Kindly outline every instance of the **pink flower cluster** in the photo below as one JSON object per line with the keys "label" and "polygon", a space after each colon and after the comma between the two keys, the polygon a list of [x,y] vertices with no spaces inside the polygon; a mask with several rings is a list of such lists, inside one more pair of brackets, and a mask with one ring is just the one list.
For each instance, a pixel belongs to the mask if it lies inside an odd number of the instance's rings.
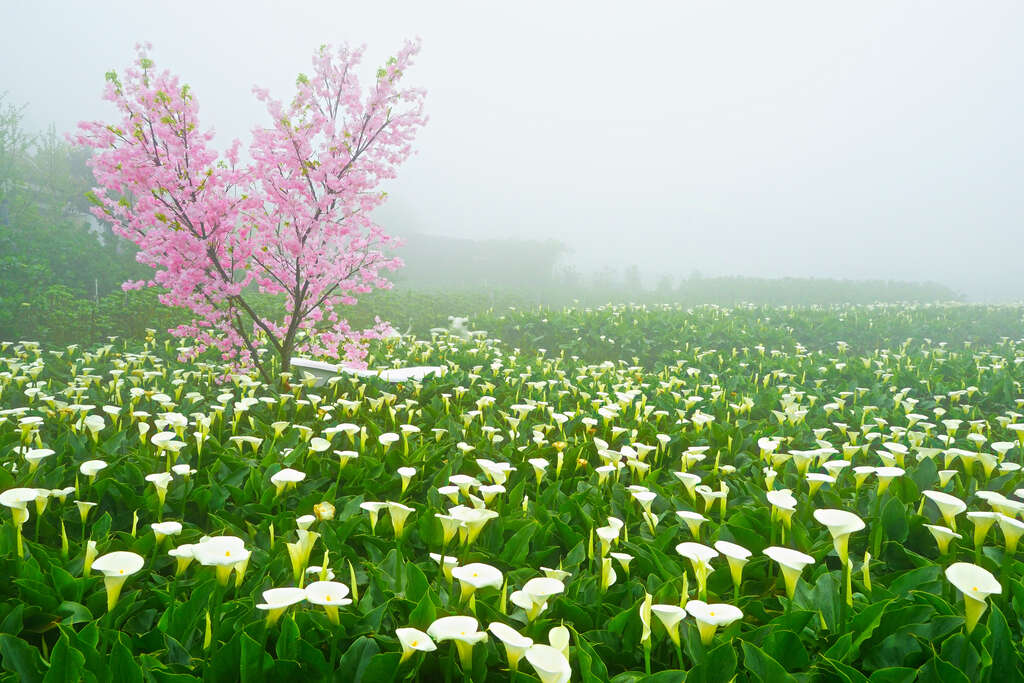
{"label": "pink flower cluster", "polygon": [[[383,273],[403,265],[384,251],[396,242],[371,220],[372,210],[386,199],[379,187],[411,153],[414,136],[426,121],[423,110],[424,90],[402,87],[402,80],[420,46],[411,40],[379,70],[365,89],[356,75],[364,50],[322,47],[314,53],[312,74],[298,76],[296,96],[286,103],[271,98],[264,89],[253,89],[270,114],[270,125],[253,130],[247,161],[240,161],[240,142],[235,140],[221,156],[211,146],[214,131],[200,129],[195,94],[167,71],[157,71],[147,55],[150,45],[137,45],[137,59],[121,78],[108,72],[104,98],[115,104],[120,117],[116,123],[82,122],[72,141],[95,149],[91,164],[99,187],[95,191],[97,217],[112,222],[114,231],[138,246],[138,260],[156,270],[151,281],[125,283],[125,288],[155,286],[165,289],[161,302],[190,309],[194,320],[170,332],[196,340],[196,353],[212,347],[241,368],[256,366],[268,377],[260,349],[268,346],[287,368],[292,353],[305,352],[348,360],[357,366],[366,357],[365,342],[391,331],[384,322],[364,331],[354,331],[336,310],[372,289],[391,287]],[[278,315],[265,314],[252,295],[257,292],[284,296],[284,304]]]}

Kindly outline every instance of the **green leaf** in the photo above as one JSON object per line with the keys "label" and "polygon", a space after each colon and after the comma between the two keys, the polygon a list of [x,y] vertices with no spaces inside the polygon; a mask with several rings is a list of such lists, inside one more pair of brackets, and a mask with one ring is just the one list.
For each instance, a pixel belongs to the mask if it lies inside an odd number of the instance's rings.
{"label": "green leaf", "polygon": [[375,640],[362,636],[351,645],[341,658],[338,665],[338,674],[345,680],[355,681],[361,678],[363,673],[373,656],[379,653],[379,648]]}
{"label": "green leaf", "polygon": [[0,634],[0,652],[4,669],[18,675],[18,680],[27,683],[35,683],[43,680],[45,666],[38,650],[22,640],[6,634]]}
{"label": "green leaf", "polygon": [[163,670],[156,669],[148,672],[156,683],[192,683],[200,680],[199,678],[187,674],[177,673],[173,673]]}
{"label": "green leaf", "polygon": [[53,648],[50,655],[50,668],[43,679],[44,683],[64,683],[81,680],[85,665],[85,656],[71,645],[67,635],[62,633]]}
{"label": "green leaf", "polygon": [[919,661],[918,657],[924,649],[920,640],[911,633],[911,629],[903,629],[886,637],[880,642],[871,646],[862,658],[861,665],[870,668],[883,668],[895,666],[902,666],[907,663]]}
{"label": "green leaf", "polygon": [[949,662],[956,662],[956,667],[970,679],[974,679],[980,670],[981,662],[981,657],[974,647],[967,635],[961,632],[953,635],[942,642],[941,651],[942,659]]}
{"label": "green leaf", "polygon": [[260,683],[265,680],[265,675],[273,668],[273,660],[265,650],[264,646],[246,633],[240,633],[241,656],[239,666],[239,673],[242,683]]}
{"label": "green leaf", "polygon": [[891,541],[902,542],[906,540],[909,530],[909,524],[907,518],[907,511],[903,504],[896,497],[890,497],[883,507],[881,518],[887,539]]}
{"label": "green leaf", "polygon": [[276,645],[276,654],[279,659],[296,659],[298,651],[298,642],[301,638],[299,630],[294,618],[287,616],[280,621],[280,630]]}
{"label": "green leaf", "polygon": [[67,625],[74,625],[80,623],[85,623],[93,621],[93,616],[89,610],[81,603],[65,601],[58,607],[57,611],[58,615],[66,615],[61,622]]}
{"label": "green leaf", "polygon": [[687,678],[687,672],[679,670],[663,670],[648,676],[642,673],[636,672],[626,672],[618,675],[611,679],[611,683],[684,683]]}
{"label": "green leaf", "polygon": [[699,665],[690,670],[687,675],[687,683],[729,683],[734,677],[737,667],[737,659],[735,651],[731,643],[727,642],[719,645],[708,652],[704,661]]}
{"label": "green leaf", "polygon": [[838,661],[832,660],[826,657],[820,657],[820,663],[831,668],[838,677],[845,683],[867,683],[868,679],[860,672],[848,665]]}
{"label": "green leaf", "polygon": [[25,604],[17,604],[4,618],[0,625],[0,633],[13,635],[17,635],[21,632],[23,625],[23,615],[25,611]]}
{"label": "green leaf", "polygon": [[765,683],[795,683],[796,679],[787,672],[779,662],[752,643],[742,642],[743,659],[744,667],[749,671],[759,680]]}
{"label": "green leaf", "polygon": [[836,661],[844,661],[849,656],[852,649],[853,637],[851,633],[844,633],[825,651],[823,656]]}
{"label": "green leaf", "polygon": [[884,601],[874,603],[869,605],[852,619],[851,627],[851,631],[856,634],[852,643],[851,648],[856,653],[859,649],[860,645],[872,635],[881,622],[883,616],[887,607],[892,601]]}
{"label": "green leaf", "polygon": [[788,630],[772,630],[759,646],[767,655],[780,663],[785,670],[790,672],[802,670],[808,667],[810,663],[810,658],[804,645],[797,634]]}
{"label": "green leaf", "polygon": [[408,620],[408,625],[424,630],[436,619],[436,608],[429,594],[424,594],[417,605],[410,614]]}
{"label": "green leaf", "polygon": [[918,683],[970,683],[970,679],[956,667],[936,655],[917,670]]}
{"label": "green leaf", "polygon": [[530,542],[537,530],[537,525],[533,523],[529,523],[518,530],[505,544],[501,552],[500,556],[502,560],[513,566],[517,566],[522,565],[529,553],[530,547]]}
{"label": "green leaf", "polygon": [[78,602],[82,599],[83,588],[79,581],[66,571],[58,567],[54,566],[50,568],[51,578],[58,593],[64,600]]}
{"label": "green leaf", "polygon": [[1007,620],[997,605],[992,604],[988,622],[990,637],[988,645],[992,661],[989,671],[990,680],[1012,680],[1020,677],[1019,663],[1020,657],[1015,651],[1012,634]]}
{"label": "green leaf", "polygon": [[908,571],[890,582],[888,590],[895,595],[902,596],[912,590],[929,591],[935,593],[941,592],[941,584],[940,577],[943,569],[935,564]]}
{"label": "green leaf", "polygon": [[405,597],[412,602],[419,602],[426,595],[429,590],[429,582],[421,569],[412,562],[407,562],[405,567],[406,571]]}
{"label": "green leaf", "polygon": [[904,667],[888,667],[890,668],[880,669],[873,672],[869,679],[869,683],[913,683],[917,673],[916,669]]}
{"label": "green leaf", "polygon": [[115,683],[143,683],[143,673],[141,668],[135,660],[129,648],[117,639],[111,647],[108,663],[111,679]]}
{"label": "green leaf", "polygon": [[605,664],[588,641],[572,628],[574,634],[577,648],[576,652],[579,674],[583,683],[598,683],[608,680],[609,675]]}
{"label": "green leaf", "polygon": [[401,653],[395,652],[379,653],[371,657],[358,678],[354,679],[353,683],[391,683],[399,671],[399,664],[401,657]]}

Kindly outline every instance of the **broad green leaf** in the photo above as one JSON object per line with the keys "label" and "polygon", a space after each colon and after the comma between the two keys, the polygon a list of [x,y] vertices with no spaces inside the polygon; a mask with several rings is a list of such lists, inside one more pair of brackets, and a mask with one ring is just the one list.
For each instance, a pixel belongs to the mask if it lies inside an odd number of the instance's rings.
{"label": "broad green leaf", "polygon": [[742,641],[741,646],[743,653],[743,663],[746,670],[763,683],[795,683],[796,679],[785,670],[780,663],[755,645]]}
{"label": "broad green leaf", "polygon": [[142,683],[144,674],[129,649],[118,640],[112,644],[108,662],[112,683]]}
{"label": "broad green leaf", "polygon": [[341,658],[338,664],[338,672],[348,680],[358,680],[374,655],[378,654],[379,648],[374,640],[363,636],[354,641]]}
{"label": "broad green leaf", "polygon": [[903,504],[896,497],[891,497],[885,503],[882,510],[881,519],[887,540],[899,542],[906,540],[909,528],[907,517],[907,511]]}
{"label": "broad green leaf", "polygon": [[708,651],[704,660],[701,664],[688,671],[686,679],[687,683],[727,683],[734,678],[737,667],[737,658],[732,643],[727,642],[719,645]]}
{"label": "broad green leaf", "polygon": [[993,681],[1010,680],[1020,677],[1020,654],[1015,648],[1009,625],[1004,615],[997,605],[993,604],[989,607],[991,611],[988,620],[988,628],[990,632],[990,639],[988,645],[992,660],[988,680]]}
{"label": "broad green leaf", "polygon": [[869,683],[913,683],[917,674],[915,669],[903,667],[891,667],[874,671],[869,678]]}
{"label": "broad green leaf", "polygon": [[970,683],[970,679],[961,671],[955,666],[936,655],[917,670],[918,679],[919,683]]}
{"label": "broad green leaf", "polygon": [[580,677],[583,683],[597,683],[608,679],[608,671],[605,665],[587,640],[578,633],[575,633],[576,654]]}
{"label": "broad green leaf", "polygon": [[44,678],[44,683],[63,683],[71,681],[77,681],[82,677],[86,660],[84,655],[72,647],[66,634],[62,633],[51,651],[50,660],[50,667]]}
{"label": "broad green leaf", "polygon": [[18,675],[20,681],[28,683],[37,683],[42,681],[46,669],[38,650],[22,640],[7,634],[0,634],[0,652],[4,669]]}
{"label": "broad green leaf", "polygon": [[296,659],[298,650],[298,642],[301,638],[298,627],[294,619],[289,615],[281,619],[279,623],[280,627],[275,648],[276,654],[279,659]]}

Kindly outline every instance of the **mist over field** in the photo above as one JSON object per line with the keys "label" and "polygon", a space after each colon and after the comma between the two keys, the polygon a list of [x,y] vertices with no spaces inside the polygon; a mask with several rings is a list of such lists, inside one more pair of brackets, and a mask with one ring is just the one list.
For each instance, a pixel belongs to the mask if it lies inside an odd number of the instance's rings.
{"label": "mist over field", "polygon": [[[109,119],[111,108],[100,99],[105,71],[126,67],[136,41],[152,41],[154,61],[180,75],[197,93],[201,124],[215,127],[220,148],[267,119],[250,89],[257,84],[285,97],[316,44],[347,41],[368,44],[366,68],[372,70],[412,35],[424,42],[408,80],[427,89],[428,124],[415,142],[415,153],[387,186],[391,198],[374,214],[388,232],[422,245],[432,236],[479,240],[555,240],[563,246],[555,267],[588,276],[635,267],[645,288],[691,276],[801,277],[935,282],[972,301],[1003,301],[1024,298],[1019,249],[1024,232],[1024,136],[1017,134],[1022,113],[1024,6],[1011,0],[982,3],[872,2],[841,6],[830,3],[564,3],[358,3],[184,2],[141,7],[137,2],[22,2],[5,10],[8,30],[0,57],[0,88],[6,105],[25,105],[25,127],[70,132],[79,120]],[[401,253],[410,265],[426,263],[411,246]]]}
{"label": "mist over field", "polygon": [[177,2],[35,0],[5,5],[0,53],[0,683],[268,683],[275,681],[502,683],[1012,683],[1024,680],[1024,142],[1024,4],[1017,0],[545,2],[181,0]]}

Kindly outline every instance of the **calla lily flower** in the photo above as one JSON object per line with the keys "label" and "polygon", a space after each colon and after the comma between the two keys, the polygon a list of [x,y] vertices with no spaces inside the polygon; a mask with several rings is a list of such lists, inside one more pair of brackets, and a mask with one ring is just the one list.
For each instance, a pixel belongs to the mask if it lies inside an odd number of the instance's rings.
{"label": "calla lily flower", "polygon": [[896,467],[887,467],[876,467],[874,472],[878,480],[877,495],[880,496],[886,491],[891,481],[894,479],[904,476],[905,472],[902,468]]}
{"label": "calla lily flower", "polygon": [[934,502],[938,508],[947,526],[951,529],[956,529],[956,523],[955,516],[967,510],[967,505],[963,501],[956,497],[949,494],[938,491],[930,490],[925,490],[923,495]]}
{"label": "calla lily flower", "polygon": [[827,527],[832,536],[836,553],[843,567],[846,567],[848,558],[848,543],[850,534],[865,528],[865,524],[862,519],[853,513],[842,510],[830,509],[819,509],[814,511],[813,516],[819,523]]}
{"label": "calla lily flower", "polygon": [[333,450],[334,454],[338,456],[339,460],[339,469],[344,469],[350,460],[359,458],[358,452],[351,450]]}
{"label": "calla lily flower", "polygon": [[243,539],[232,536],[222,536],[205,539],[201,539],[199,543],[194,545],[192,550],[194,558],[202,565],[215,567],[218,581],[221,585],[227,585],[232,569],[237,571],[236,584],[240,583],[251,555],[250,551],[245,548]]}
{"label": "calla lily flower", "polygon": [[517,671],[519,662],[526,652],[533,644],[533,640],[522,635],[512,627],[499,622],[491,622],[488,626],[488,630],[503,644],[511,671]]}
{"label": "calla lily flower", "polygon": [[437,650],[436,645],[429,635],[415,628],[406,627],[396,629],[396,635],[402,647],[403,651],[400,663],[405,662],[415,651],[429,652]]}
{"label": "calla lily flower", "polygon": [[97,506],[97,503],[89,501],[85,501],[75,500],[74,503],[78,507],[81,521],[84,526],[89,513],[92,509]]}
{"label": "calla lily flower", "polygon": [[702,544],[693,542],[684,542],[676,546],[676,552],[690,560],[692,568],[698,583],[698,595],[705,596],[707,579],[710,572],[710,561],[719,555],[718,551]]}
{"label": "calla lily flower", "polygon": [[449,515],[459,520],[464,525],[459,528],[460,537],[465,545],[472,545],[479,536],[487,522],[498,517],[498,513],[492,510],[472,508],[461,506],[456,506],[449,509]]}
{"label": "calla lily flower", "polygon": [[702,643],[706,646],[710,645],[718,628],[725,627],[742,618],[743,614],[739,608],[728,604],[708,604],[700,600],[691,600],[686,603],[686,611],[693,617],[697,624]]}
{"label": "calla lily flower", "polygon": [[1000,513],[992,511],[972,511],[967,513],[967,517],[974,525],[974,533],[973,540],[976,548],[982,548],[985,538],[989,530],[998,520]]}
{"label": "calla lily flower", "polygon": [[92,563],[92,568],[104,574],[104,580],[107,596],[108,612],[113,610],[119,598],[123,585],[127,578],[142,569],[144,565],[144,559],[136,553],[125,551],[116,551],[96,558]]}
{"label": "calla lily flower", "polygon": [[741,546],[731,542],[719,540],[715,542],[714,547],[716,550],[727,558],[734,587],[734,597],[738,595],[739,589],[742,583],[742,571],[753,552]]}
{"label": "calla lily flower", "polygon": [[327,501],[323,501],[313,506],[314,515],[319,522],[328,521],[334,519],[336,510],[334,505]]}
{"label": "calla lily flower", "polygon": [[411,480],[416,474],[416,469],[412,467],[400,467],[397,471],[401,478],[402,483],[401,490],[402,494],[406,491]]}
{"label": "calla lily flower", "polygon": [[342,583],[329,580],[311,582],[305,589],[306,599],[309,603],[323,606],[332,624],[338,625],[340,621],[338,614],[338,607],[348,605],[353,602],[348,596],[350,592],[348,587]]}
{"label": "calla lily flower", "polygon": [[708,521],[707,517],[697,512],[682,510],[684,511],[677,511],[676,515],[687,524],[689,530],[693,537],[699,539],[699,530],[702,523]]}
{"label": "calla lily flower", "polygon": [[175,577],[179,576],[184,572],[194,559],[193,550],[195,546],[192,544],[183,544],[168,551],[168,555],[175,558],[177,562]]}
{"label": "calla lily flower", "polygon": [[1005,514],[998,514],[997,521],[1004,537],[1006,552],[1011,555],[1015,553],[1021,536],[1024,535],[1024,522]]}
{"label": "calla lily flower", "polygon": [[46,448],[30,448],[25,450],[23,454],[26,460],[29,464],[29,472],[35,472],[41,462],[46,458],[55,454],[54,450]]}
{"label": "calla lily flower", "polygon": [[463,670],[468,671],[472,669],[472,648],[474,644],[487,640],[487,633],[479,630],[477,619],[467,616],[449,616],[437,619],[427,628],[427,633],[435,642],[453,641],[458,651]]}
{"label": "calla lily flower", "polygon": [[453,577],[452,572],[454,568],[458,566],[458,560],[456,557],[448,556],[442,556],[437,553],[430,553],[429,557],[441,566],[443,576],[449,583],[453,581]]}
{"label": "calla lily flower", "polygon": [[0,493],[0,503],[11,510],[17,534],[17,550],[19,558],[24,556],[22,534],[22,527],[29,518],[28,503],[34,501],[38,495],[35,488],[12,488]]}
{"label": "calla lily flower", "polygon": [[658,618],[666,630],[673,643],[678,647],[680,644],[679,624],[688,612],[683,608],[677,605],[657,604],[653,604],[650,608],[652,613]]}
{"label": "calla lily flower", "polygon": [[364,502],[360,504],[360,508],[368,512],[371,529],[371,533],[374,533],[380,511],[388,508],[388,503],[382,502]]}
{"label": "calla lily flower", "polygon": [[561,651],[568,661],[570,651],[569,650],[571,636],[568,628],[562,625],[553,627],[549,630],[548,635],[549,645]]}
{"label": "calla lily flower", "polygon": [[173,536],[178,534],[182,531],[182,527],[181,523],[174,521],[164,521],[166,522],[154,523],[150,525],[153,530],[156,537],[157,546],[168,536]]}
{"label": "calla lily flower", "polygon": [[772,508],[772,514],[773,518],[777,517],[782,519],[784,526],[788,529],[791,524],[791,520],[797,504],[796,499],[788,489],[767,491],[766,497]]}
{"label": "calla lily flower", "polygon": [[299,540],[294,543],[286,543],[286,546],[292,566],[294,579],[301,584],[304,576],[304,572],[305,568],[308,564],[311,552],[316,541],[320,536],[318,533],[299,528],[296,532]]}
{"label": "calla lily flower", "polygon": [[788,597],[792,600],[794,596],[797,582],[804,567],[815,562],[814,557],[792,549],[773,546],[764,549],[764,554],[779,564],[782,570]]}
{"label": "calla lily flower", "polygon": [[525,657],[534,669],[542,683],[566,683],[570,680],[572,672],[569,662],[561,651],[553,647],[540,644],[536,644],[527,649]]}
{"label": "calla lily flower", "polygon": [[635,558],[631,555],[626,553],[612,552],[608,555],[619,563],[627,577],[629,577],[629,564]]}
{"label": "calla lily flower", "polygon": [[283,468],[270,477],[270,481],[274,485],[276,490],[275,495],[279,496],[288,488],[294,488],[306,478],[306,474],[291,468]]}
{"label": "calla lily flower", "polygon": [[612,545],[618,541],[619,533],[620,529],[610,526],[596,528],[596,533],[601,545],[601,549],[600,553],[602,557],[606,556],[609,552]]}
{"label": "calla lily flower", "polygon": [[169,472],[151,474],[146,476],[144,480],[151,482],[155,487],[160,507],[164,505],[169,485],[173,478]]}
{"label": "calla lily flower", "polygon": [[387,505],[394,532],[396,538],[400,538],[404,530],[404,526],[407,518],[415,509],[397,502],[389,501]]}
{"label": "calla lily flower", "polygon": [[471,563],[453,568],[451,573],[454,578],[460,580],[461,590],[461,599],[464,603],[473,596],[476,590],[487,587],[500,588],[505,580],[501,571],[490,565],[482,563]]}
{"label": "calla lily flower", "polygon": [[306,599],[307,595],[305,590],[301,588],[287,587],[266,590],[262,594],[264,602],[256,605],[257,609],[267,611],[266,622],[268,627],[274,626],[288,607]]}
{"label": "calla lily flower", "polygon": [[509,597],[512,602],[526,611],[528,620],[532,622],[548,607],[548,599],[565,591],[565,585],[561,580],[548,577],[536,577],[526,582],[521,590],[513,592]]}
{"label": "calla lily flower", "polygon": [[960,562],[950,565],[945,571],[946,578],[963,594],[965,601],[966,625],[967,632],[971,633],[987,607],[986,599],[989,595],[1002,593],[1002,587],[992,574],[983,568],[973,564]]}
{"label": "calla lily flower", "polygon": [[958,540],[962,538],[960,534],[947,527],[939,525],[924,524],[923,526],[931,532],[937,543],[940,554],[944,555],[948,553],[949,546],[952,540],[956,539]]}
{"label": "calla lily flower", "polygon": [[[653,599],[651,595],[645,591],[644,599],[641,602],[639,609],[642,630],[640,639],[645,649],[646,654],[650,652],[651,646],[650,642],[651,638],[651,611]],[[649,658],[649,653],[644,655]]]}
{"label": "calla lily flower", "polygon": [[83,567],[83,575],[85,576],[89,575],[93,564],[98,554],[97,544],[95,540],[87,540],[87,542],[84,554]]}
{"label": "calla lily flower", "polygon": [[567,579],[571,577],[572,573],[559,569],[550,568],[541,566],[540,571],[548,578],[555,579],[563,582]]}

